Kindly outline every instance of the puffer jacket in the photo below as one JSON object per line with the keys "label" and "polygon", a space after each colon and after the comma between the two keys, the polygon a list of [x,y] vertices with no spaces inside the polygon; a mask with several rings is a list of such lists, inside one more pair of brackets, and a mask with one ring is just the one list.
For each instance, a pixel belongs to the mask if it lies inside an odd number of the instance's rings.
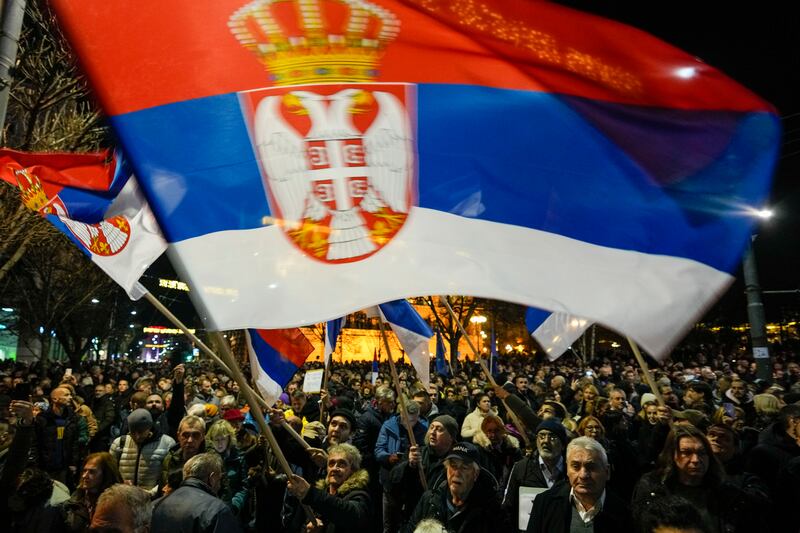
{"label": "puffer jacket", "polygon": [[124,481],[130,481],[135,485],[154,493],[157,488],[161,478],[162,463],[169,450],[176,444],[175,440],[154,430],[152,434],[140,448],[128,434],[116,438],[111,446],[110,452],[118,461],[120,473]]}

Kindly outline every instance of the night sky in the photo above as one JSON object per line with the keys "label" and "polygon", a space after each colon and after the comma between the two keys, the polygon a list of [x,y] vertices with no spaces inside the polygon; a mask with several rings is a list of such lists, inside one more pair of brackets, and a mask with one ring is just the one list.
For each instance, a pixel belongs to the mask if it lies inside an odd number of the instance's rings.
{"label": "night sky", "polygon": [[[800,46],[797,41],[798,19],[789,13],[788,5],[770,1],[751,4],[736,4],[716,2],[621,2],[559,1],[559,3],[625,23],[648,32],[712,65],[774,105],[782,119],[784,138],[771,199],[775,217],[760,228],[754,245],[762,288],[766,290],[800,289]],[[744,321],[746,316],[741,269],[738,270],[736,283],[708,315],[710,319]],[[800,309],[800,294],[790,295],[764,295],[764,303],[769,320],[779,320]]]}

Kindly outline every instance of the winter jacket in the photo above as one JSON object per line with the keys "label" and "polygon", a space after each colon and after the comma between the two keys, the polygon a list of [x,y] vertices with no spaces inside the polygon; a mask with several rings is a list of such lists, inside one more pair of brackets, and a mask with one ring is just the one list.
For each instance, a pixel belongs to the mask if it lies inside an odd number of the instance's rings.
{"label": "winter jacket", "polygon": [[86,422],[88,433],[88,439],[85,441],[87,442],[97,433],[98,429],[98,424],[96,419],[91,409],[88,405],[82,404],[77,406],[75,411],[77,415],[84,418]]}
{"label": "winter jacket", "polygon": [[95,439],[108,439],[110,436],[110,429],[116,418],[116,410],[114,402],[111,396],[107,394],[95,399],[92,409],[97,423],[97,431],[95,435]]}
{"label": "winter jacket", "polygon": [[[36,437],[35,442],[36,450],[34,454],[38,466],[49,473],[56,473],[64,470],[70,466],[77,467],[80,460],[79,449],[79,419],[69,407],[65,407],[62,416],[57,416],[52,409],[41,412],[34,421]],[[62,421],[59,428],[58,420]]]}
{"label": "winter jacket", "polygon": [[[392,466],[389,461],[390,456],[394,454],[402,455],[407,453],[410,447],[410,443],[406,429],[402,423],[400,415],[395,415],[383,424],[379,433],[374,452],[375,458],[381,466],[380,471],[380,483],[388,489],[389,481],[389,472]],[[419,444],[423,442],[428,425],[424,420],[420,419],[418,423],[412,428],[416,442]]]}
{"label": "winter jacket", "polygon": [[[531,533],[570,533],[573,505],[569,498],[571,486],[567,481],[561,481],[546,491],[538,495],[534,501],[530,519],[526,532]],[[612,492],[606,490],[606,497],[602,508],[592,522],[594,533],[616,532],[624,532],[633,531],[633,526],[627,504]]]}
{"label": "winter jacket", "polygon": [[248,497],[248,490],[246,485],[247,473],[243,456],[237,448],[230,448],[225,456],[223,456],[224,472],[227,482],[223,484],[219,492],[220,498],[226,503],[230,505],[234,513],[238,515],[245,505]]}
{"label": "winter jacket", "polygon": [[475,435],[473,443],[480,448],[483,459],[482,466],[487,469],[494,476],[497,481],[499,491],[498,496],[501,502],[509,478],[514,465],[523,457],[518,440],[513,436],[506,434],[498,447],[493,446],[491,442],[484,432],[479,430]]}
{"label": "winter jacket", "polygon": [[730,483],[723,482],[717,486],[688,487],[671,478],[663,480],[658,470],[643,475],[634,489],[632,503],[634,510],[645,508],[654,500],[666,496],[680,496],[690,501],[709,523],[711,530],[722,532],[741,532],[754,533],[768,530],[767,525],[761,516],[762,509],[758,509],[758,501]]}
{"label": "winter jacket", "polygon": [[456,512],[451,512],[447,503],[453,500],[447,483],[441,484],[438,488],[426,491],[420,499],[404,531],[408,533],[412,533],[420,521],[427,518],[434,518],[443,524],[448,532],[459,533],[485,533],[508,530],[508,525],[503,522],[500,510],[500,504],[496,494],[496,487],[493,480],[483,469],[478,476],[463,506]]}
{"label": "winter jacket", "polygon": [[162,464],[171,447],[175,446],[175,441],[169,436],[160,434],[156,429],[140,448],[128,434],[116,438],[111,446],[110,452],[117,460],[119,467],[120,473],[124,481],[129,481],[133,484],[149,491],[153,491],[158,487],[161,477]]}
{"label": "winter jacket", "polygon": [[461,428],[461,437],[464,439],[472,440],[475,434],[481,429],[481,425],[485,417],[489,413],[483,413],[480,409],[476,407],[475,410],[468,414],[465,418]]}
{"label": "winter jacket", "polygon": [[[539,465],[539,455],[537,451],[519,461],[514,465],[510,474],[503,501],[502,506],[505,512],[512,516],[516,516],[518,512],[518,507],[519,487],[548,488],[547,481]],[[556,481],[566,479],[565,472],[560,472]]]}
{"label": "winter jacket", "polygon": [[791,460],[796,457],[800,457],[800,447],[795,440],[788,436],[780,423],[776,422],[760,433],[757,445],[750,451],[747,464],[746,470],[760,477],[768,486],[773,496],[780,490],[777,481],[778,472]]}
{"label": "winter jacket", "polygon": [[150,533],[234,533],[242,531],[238,522],[230,509],[222,500],[215,496],[208,485],[195,478],[190,478],[182,482],[180,487],[168,495],[161,498],[155,502]]}
{"label": "winter jacket", "polygon": [[301,502],[307,505],[319,516],[325,526],[323,530],[326,533],[358,532],[365,533],[373,530],[372,500],[368,491],[369,476],[366,470],[362,469],[352,474],[338,489],[334,495],[329,494],[327,480],[321,479],[311,488]]}
{"label": "winter jacket", "polygon": [[[405,519],[410,516],[424,491],[421,482],[418,468],[411,467],[407,459],[396,464],[390,472],[388,488],[391,494],[402,510],[402,515]],[[439,488],[444,482],[446,485],[446,476],[444,464],[445,455],[438,458],[427,445],[420,447],[420,464],[424,473],[428,490]]]}

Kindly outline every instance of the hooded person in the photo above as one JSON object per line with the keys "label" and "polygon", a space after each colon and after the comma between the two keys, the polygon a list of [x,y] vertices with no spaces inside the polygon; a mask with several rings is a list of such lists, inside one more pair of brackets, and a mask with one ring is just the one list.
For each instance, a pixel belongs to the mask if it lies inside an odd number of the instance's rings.
{"label": "hooded person", "polygon": [[162,434],[155,425],[151,414],[147,409],[141,408],[132,411],[127,418],[128,434],[117,437],[111,444],[110,453],[116,459],[123,481],[139,487],[154,495],[158,489],[162,471],[162,463],[169,451],[176,443],[170,436]]}

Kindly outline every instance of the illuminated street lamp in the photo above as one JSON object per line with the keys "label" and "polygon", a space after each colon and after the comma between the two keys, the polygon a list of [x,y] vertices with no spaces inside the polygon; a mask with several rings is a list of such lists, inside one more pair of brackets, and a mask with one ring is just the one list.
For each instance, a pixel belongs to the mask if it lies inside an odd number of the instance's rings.
{"label": "illuminated street lamp", "polygon": [[[752,244],[756,237],[755,233],[751,238],[746,247],[743,262],[743,270],[747,303],[748,318],[750,325],[751,340],[753,355],[757,368],[757,377],[769,381],[772,377],[767,338],[765,314],[762,299],[762,295],[758,277],[755,258]],[[754,216],[762,220],[768,220],[774,216],[774,212],[766,207],[753,212]]]}
{"label": "illuminated street lamp", "polygon": [[478,353],[482,353],[481,344],[481,337],[482,329],[481,325],[487,322],[487,317],[480,315],[475,315],[470,318],[470,322],[475,325],[476,336],[477,342],[476,341]]}

